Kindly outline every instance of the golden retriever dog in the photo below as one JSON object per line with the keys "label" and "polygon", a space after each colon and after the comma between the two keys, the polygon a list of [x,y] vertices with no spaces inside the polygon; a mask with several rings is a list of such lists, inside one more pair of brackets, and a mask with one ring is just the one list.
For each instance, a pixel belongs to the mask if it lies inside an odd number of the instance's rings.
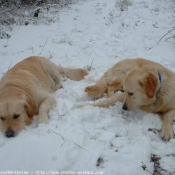
{"label": "golden retriever dog", "polygon": [[100,98],[105,93],[107,93],[108,98],[109,97],[114,94],[115,91],[122,91],[123,89],[123,80],[125,77],[127,72],[128,72],[131,70],[140,68],[144,66],[149,65],[156,66],[162,69],[166,69],[160,65],[152,61],[140,58],[135,58],[137,59],[125,59],[117,63],[104,74],[95,85],[86,87],[84,91],[88,93],[88,94],[92,96],[96,99]]}
{"label": "golden retriever dog", "polygon": [[[168,140],[173,138],[173,131],[172,126],[175,113],[175,74],[161,65],[157,63],[143,59],[139,58],[137,59],[127,59],[122,61],[118,63],[112,68],[105,73],[102,78],[98,81],[96,85],[87,87],[85,90],[87,93],[96,97],[100,97],[106,90],[109,94],[110,93],[109,97],[99,102],[90,105],[101,107],[110,107],[108,106],[113,105],[118,101],[123,102],[123,110],[133,110],[137,107],[145,111],[158,114],[162,120],[162,127],[161,134],[162,138]],[[125,91],[123,92],[114,94],[114,91],[119,90]]]}
{"label": "golden retriever dog", "polygon": [[61,77],[66,77],[78,81],[83,79],[88,73],[88,71],[83,69],[76,69],[64,68],[53,63],[49,60],[43,57],[33,56],[28,58],[27,58],[17,64],[6,73],[2,78],[0,82],[0,127],[3,134],[8,137],[13,137],[17,135],[21,130],[25,128],[25,125],[29,125],[32,121],[34,115],[38,113],[37,123],[48,123],[48,111],[52,108],[55,103],[54,93],[57,89],[61,88]]}

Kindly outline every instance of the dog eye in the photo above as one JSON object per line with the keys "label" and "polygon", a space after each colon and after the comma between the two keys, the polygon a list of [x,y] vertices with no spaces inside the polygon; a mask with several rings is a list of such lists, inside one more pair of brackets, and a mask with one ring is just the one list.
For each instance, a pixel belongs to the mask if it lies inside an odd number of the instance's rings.
{"label": "dog eye", "polygon": [[128,91],[128,95],[131,96],[134,94],[130,92],[129,93]]}
{"label": "dog eye", "polygon": [[13,117],[13,119],[15,119],[19,118],[19,115],[17,114],[16,113]]}
{"label": "dog eye", "polygon": [[5,119],[4,117],[0,117],[0,118],[3,122]]}

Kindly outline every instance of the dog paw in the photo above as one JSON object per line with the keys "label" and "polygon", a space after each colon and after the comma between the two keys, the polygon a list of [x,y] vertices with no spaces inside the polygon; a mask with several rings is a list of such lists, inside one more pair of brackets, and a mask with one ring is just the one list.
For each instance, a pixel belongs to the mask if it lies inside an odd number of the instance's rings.
{"label": "dog paw", "polygon": [[94,86],[88,86],[83,90],[86,92],[92,91]]}
{"label": "dog paw", "polygon": [[38,116],[37,123],[37,124],[48,123],[49,119],[48,121],[48,116]]}
{"label": "dog paw", "polygon": [[102,96],[104,91],[106,90],[102,88],[97,87],[99,86],[93,85],[95,86],[89,86],[84,89],[84,92],[89,93],[87,94],[92,96],[92,97],[97,99],[101,97]]}
{"label": "dog paw", "polygon": [[113,91],[108,91],[107,96],[110,97],[116,92]]}
{"label": "dog paw", "polygon": [[161,135],[162,138],[166,140],[172,139],[173,137],[173,130],[171,126],[167,127],[169,126],[162,126]]}
{"label": "dog paw", "polygon": [[82,108],[86,105],[78,105],[77,108]]}

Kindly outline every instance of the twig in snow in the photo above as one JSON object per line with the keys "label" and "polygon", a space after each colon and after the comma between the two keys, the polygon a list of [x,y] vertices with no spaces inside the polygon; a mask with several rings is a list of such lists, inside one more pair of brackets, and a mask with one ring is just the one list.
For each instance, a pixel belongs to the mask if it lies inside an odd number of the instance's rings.
{"label": "twig in snow", "polygon": [[62,120],[63,120],[62,117],[63,116],[65,115],[60,115],[58,111],[54,109],[52,109],[54,112],[58,114],[58,115],[61,119]]}
{"label": "twig in snow", "polygon": [[71,96],[75,98],[76,100],[80,100],[74,96],[66,91],[66,93],[67,93]]}
{"label": "twig in snow", "polygon": [[175,34],[174,36],[172,36],[168,38],[166,38],[166,40],[164,41],[166,41],[172,38],[175,38]]}
{"label": "twig in snow", "polygon": [[153,175],[153,173],[152,173],[148,170],[147,169],[146,165],[143,164],[143,162],[141,162],[142,164],[141,168],[145,171],[146,171]]}
{"label": "twig in snow", "polygon": [[64,143],[60,146],[61,148],[64,144]]}
{"label": "twig in snow", "polygon": [[94,59],[93,57],[90,67],[88,64],[87,69],[89,71],[91,71],[93,62],[94,60]]}
{"label": "twig in snow", "polygon": [[75,143],[68,139],[64,137],[58,133],[52,130],[53,129],[48,129],[48,131],[52,131],[54,133],[58,135],[64,140],[66,140],[72,143],[82,149],[90,153],[90,152],[81,146],[76,143]]}
{"label": "twig in snow", "polygon": [[48,38],[47,38],[45,43],[40,53],[39,54],[40,56],[48,40]]}
{"label": "twig in snow", "polygon": [[90,69],[92,69],[92,65],[94,60],[94,57],[91,63]]}
{"label": "twig in snow", "polygon": [[160,40],[155,44],[159,44],[162,39],[167,35],[174,30],[175,30],[175,28],[173,28],[173,29],[169,31],[164,35],[160,38]]}
{"label": "twig in snow", "polygon": [[[171,32],[175,30],[175,28],[173,28],[173,29],[169,31],[161,37],[157,43],[153,46],[149,48],[149,50],[153,48],[155,46],[160,43],[163,38]],[[171,38],[175,38],[175,36],[171,36],[173,37],[169,37],[167,40],[166,38],[166,41]]]}
{"label": "twig in snow", "polygon": [[11,68],[12,60],[8,68],[8,70]]}

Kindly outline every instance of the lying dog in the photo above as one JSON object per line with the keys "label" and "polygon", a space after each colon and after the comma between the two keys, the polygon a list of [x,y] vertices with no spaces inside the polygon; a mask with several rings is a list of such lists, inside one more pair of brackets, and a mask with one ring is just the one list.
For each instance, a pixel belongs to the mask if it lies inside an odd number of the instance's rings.
{"label": "lying dog", "polygon": [[[90,105],[101,107],[110,107],[108,106],[113,105],[118,101],[123,102],[123,110],[133,110],[138,107],[145,111],[158,114],[162,120],[162,127],[161,136],[167,140],[173,138],[173,131],[172,126],[173,120],[175,113],[175,74],[161,65],[157,63],[147,60],[138,58],[140,59],[127,59],[122,61],[118,63],[112,68],[105,73],[102,78],[98,81],[96,85],[87,87],[85,90],[87,93],[96,97],[100,97],[106,91],[110,94],[109,97],[97,103]],[[110,89],[115,90],[121,90],[125,93],[119,93],[113,94]]]}
{"label": "lying dog", "polygon": [[90,95],[97,99],[101,97],[105,93],[107,93],[108,98],[109,97],[113,95],[115,91],[122,91],[123,89],[123,80],[126,76],[126,73],[132,70],[147,66],[156,66],[157,68],[165,70],[166,69],[159,64],[152,61],[140,58],[135,58],[137,59],[125,59],[121,61],[116,64],[106,72],[105,73],[95,85],[86,87],[84,91],[86,92]]}
{"label": "lying dog", "polygon": [[0,82],[0,124],[2,133],[9,137],[13,137],[17,135],[25,126],[31,123],[34,115],[38,113],[38,118],[37,123],[47,123],[48,119],[47,112],[52,108],[55,103],[55,101],[53,93],[61,87],[61,77],[66,77],[78,81],[84,78],[88,73],[85,69],[73,69],[65,68],[56,65],[47,59],[46,58],[33,56],[26,59],[20,62],[8,71],[2,78]]}

